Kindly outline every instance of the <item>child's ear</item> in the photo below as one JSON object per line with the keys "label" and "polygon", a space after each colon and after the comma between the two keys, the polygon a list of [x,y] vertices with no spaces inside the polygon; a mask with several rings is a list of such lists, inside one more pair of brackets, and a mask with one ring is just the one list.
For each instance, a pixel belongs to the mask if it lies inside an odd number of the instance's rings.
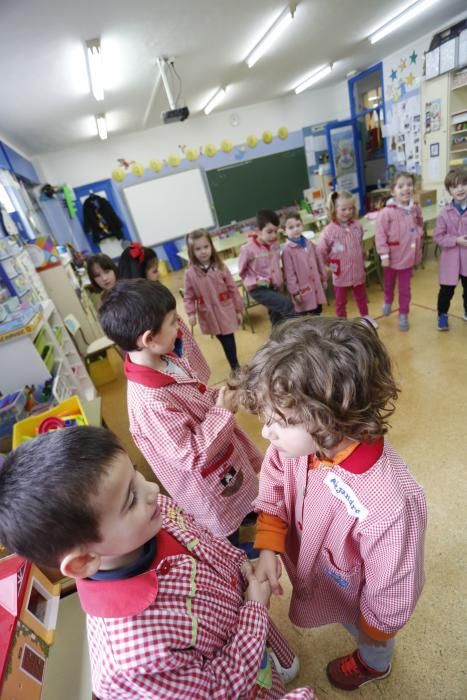
{"label": "child's ear", "polygon": [[139,349],[143,349],[148,347],[151,343],[153,339],[153,333],[149,330],[147,330],[137,338],[137,342],[136,344]]}
{"label": "child's ear", "polygon": [[87,578],[95,574],[99,569],[101,561],[100,556],[91,552],[85,552],[80,548],[78,548],[65,555],[60,564],[60,569],[63,575],[76,579],[82,579]]}

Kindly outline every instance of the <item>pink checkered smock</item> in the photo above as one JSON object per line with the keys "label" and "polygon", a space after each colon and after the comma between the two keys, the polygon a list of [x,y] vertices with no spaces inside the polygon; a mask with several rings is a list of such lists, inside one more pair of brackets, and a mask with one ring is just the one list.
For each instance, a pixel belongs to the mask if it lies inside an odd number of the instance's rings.
{"label": "pink checkered smock", "polygon": [[359,625],[392,635],[405,625],[411,616],[424,584],[424,539],[427,515],[424,491],[410,474],[406,465],[387,442],[382,439],[372,445],[360,444],[341,464],[310,469],[307,456],[286,460],[272,445],[266,454],[261,473],[259,496],[255,504],[256,510],[278,517],[289,525],[286,539],[284,560],[293,588],[289,613],[291,621],[298,626],[311,627],[334,623]]}
{"label": "pink checkered smock", "polygon": [[295,310],[301,312],[316,309],[318,305],[326,303],[326,297],[323,286],[327,278],[327,274],[323,264],[315,249],[315,245],[311,241],[307,241],[305,247],[289,239],[285,246],[282,257],[286,286],[292,297],[299,293],[301,297],[300,303],[293,297]]}
{"label": "pink checkered smock", "polygon": [[128,379],[127,399],[130,431],[135,442],[164,487],[183,509],[217,536],[227,536],[237,530],[243,519],[252,509],[252,504],[258,493],[258,475],[263,457],[253,443],[237,425],[233,413],[215,405],[218,391],[200,382],[186,361],[171,354],[170,360],[185,372],[187,376],[174,376],[132,363],[127,355],[125,362],[125,372]]}
{"label": "pink checkered smock", "polygon": [[462,236],[467,238],[467,210],[461,215],[458,209],[451,202],[441,210],[437,219],[433,239],[440,248],[441,252],[439,264],[439,280],[441,285],[456,286],[461,275],[467,278],[467,248],[457,244],[457,238]]}
{"label": "pink checkered smock", "polygon": [[[86,613],[93,691],[101,700],[134,700],[138,698],[156,700],[252,700],[256,698],[278,700],[287,692],[264,651],[269,644],[283,665],[290,667],[294,653],[269,618],[267,608],[258,602],[243,602],[243,592],[247,586],[239,569],[247,557],[226,540],[215,538],[182,512],[170,498],[159,496],[163,517],[162,529],[156,537],[156,555],[148,570],[130,578],[104,581],[82,580],[77,582],[80,601]],[[313,690],[302,688],[286,696],[292,700],[314,700]],[[260,674],[261,665],[271,668],[269,679]],[[266,687],[257,685],[259,678]]]}
{"label": "pink checkered smock", "polygon": [[182,341],[182,353],[183,357],[189,364],[191,368],[200,381],[206,383],[208,382],[210,375],[210,368],[193,336],[187,326],[182,319],[178,316],[179,336]]}
{"label": "pink checkered smock", "polygon": [[330,267],[333,273],[332,277],[334,286],[341,287],[353,287],[365,283],[364,257],[362,248],[363,232],[361,224],[357,221],[352,220],[345,224],[341,224],[337,222],[332,222],[325,227],[321,233],[317,245],[317,251],[324,263]]}
{"label": "pink checkered smock", "polygon": [[402,207],[395,204],[393,200],[389,200],[385,207],[379,212],[376,221],[376,232],[375,241],[378,255],[389,255],[389,267],[396,270],[408,269],[420,264],[422,257],[423,221],[421,208],[416,204],[409,208]]}
{"label": "pink checkered smock", "polygon": [[239,326],[237,316],[243,312],[243,301],[234,280],[228,268],[224,266],[220,269],[212,265],[206,272],[197,265],[192,265],[185,271],[184,286],[184,302],[186,313],[190,315],[196,314],[203,334],[212,335],[227,335],[235,332]]}
{"label": "pink checkered smock", "polygon": [[270,245],[264,244],[254,235],[249,242],[241,246],[239,258],[239,274],[247,291],[265,284],[276,290],[280,290],[283,285],[283,279],[281,267],[280,247],[278,243],[274,243]]}

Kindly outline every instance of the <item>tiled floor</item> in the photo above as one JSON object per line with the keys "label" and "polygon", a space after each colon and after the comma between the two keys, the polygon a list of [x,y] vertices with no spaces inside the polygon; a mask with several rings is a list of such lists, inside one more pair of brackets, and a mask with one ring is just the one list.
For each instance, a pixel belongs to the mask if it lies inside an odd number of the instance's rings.
{"label": "tiled floor", "polygon": [[[398,636],[393,671],[388,679],[355,692],[352,697],[410,700],[463,700],[467,698],[466,661],[466,543],[465,524],[467,480],[467,322],[463,321],[460,288],[456,293],[450,316],[451,331],[442,334],[436,330],[436,301],[437,291],[436,262],[432,258],[414,276],[410,331],[404,334],[399,331],[396,313],[380,321],[379,334],[391,352],[402,391],[390,434],[391,443],[409,464],[414,475],[425,488],[429,506],[429,524],[426,549],[426,586],[421,600],[410,623]],[[353,640],[338,625],[309,630],[293,628],[287,617],[289,587],[283,598],[273,600],[270,613],[296,648],[301,660],[301,671],[295,685],[314,685],[320,700],[345,697],[345,693],[332,688],[326,679],[325,666],[330,659],[353,650]],[[120,373],[120,379],[102,388],[104,418],[108,425],[121,437],[139,468],[148,475],[152,474],[129,437],[125,400],[125,384],[118,355],[114,361]],[[262,307],[253,307],[250,312],[255,322],[255,335],[250,330],[238,331],[239,360],[244,363],[269,335],[269,323]],[[215,338],[203,337],[196,328],[195,334],[212,368],[211,384],[223,383],[229,371],[219,343]],[[267,445],[260,435],[260,427],[255,417],[240,413],[238,421],[262,450]],[[370,311],[375,317],[380,315],[382,292],[375,284],[369,289]],[[161,280],[176,293],[182,282],[182,273],[174,273]],[[352,302],[349,306],[349,316],[356,315],[356,309]],[[333,315],[333,307],[326,307],[325,314]]]}

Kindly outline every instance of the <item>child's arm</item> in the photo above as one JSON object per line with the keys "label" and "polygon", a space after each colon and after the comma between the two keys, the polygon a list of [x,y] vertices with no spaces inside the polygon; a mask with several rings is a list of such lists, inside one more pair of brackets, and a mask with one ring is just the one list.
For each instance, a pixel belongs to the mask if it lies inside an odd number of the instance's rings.
{"label": "child's arm", "polygon": [[387,210],[383,209],[378,214],[376,220],[376,224],[375,243],[377,252],[381,259],[381,265],[384,267],[388,267],[390,263],[390,258],[388,240],[388,220]]}
{"label": "child's arm", "polygon": [[282,257],[283,266],[285,282],[287,289],[292,296],[299,302],[301,298],[299,287],[298,279],[293,262],[292,257],[286,247],[283,252]]}
{"label": "child's arm", "polygon": [[231,443],[236,425],[234,417],[226,402],[230,397],[231,393],[220,392],[219,400],[225,405],[213,404],[205,414],[203,420],[196,421],[180,406],[169,404],[165,401],[155,401],[143,407],[138,416],[138,433],[134,437],[146,458],[156,471],[161,460],[174,462],[179,470],[201,472],[221,458]]}
{"label": "child's arm", "polygon": [[184,284],[184,304],[185,310],[187,314],[189,322],[192,326],[196,325],[196,297],[189,270],[185,271]]}
{"label": "child's arm", "polygon": [[433,238],[434,242],[441,248],[454,248],[456,245],[467,246],[467,238],[461,236],[457,236],[457,233],[451,233],[448,229],[448,223],[446,214],[442,211],[437,218]]}
{"label": "child's arm", "polygon": [[322,261],[325,265],[329,265],[329,256],[332,245],[330,238],[330,230],[329,226],[326,226],[321,233],[316,247],[316,253],[320,256]]}
{"label": "child's arm", "polygon": [[233,301],[237,317],[238,322],[241,323],[243,319],[243,301],[236,284],[228,268],[224,265],[223,272],[224,282],[229,293]]}
{"label": "child's arm", "polygon": [[317,265],[322,283],[325,290],[327,288],[328,280],[328,273],[321,254],[317,248],[313,243],[313,251],[316,259]]}
{"label": "child's arm", "polygon": [[239,275],[243,280],[246,276],[248,272],[248,268],[250,260],[248,250],[248,244],[244,244],[240,249],[238,265],[239,263]]}
{"label": "child's arm", "polygon": [[361,615],[358,628],[367,636],[378,641],[385,641],[395,635],[408,621],[414,609],[423,587],[424,579],[423,565],[424,555],[424,539],[426,524],[426,503],[422,490],[406,501],[403,507],[391,512],[361,536],[360,548],[365,570],[365,584],[361,592],[360,603]]}

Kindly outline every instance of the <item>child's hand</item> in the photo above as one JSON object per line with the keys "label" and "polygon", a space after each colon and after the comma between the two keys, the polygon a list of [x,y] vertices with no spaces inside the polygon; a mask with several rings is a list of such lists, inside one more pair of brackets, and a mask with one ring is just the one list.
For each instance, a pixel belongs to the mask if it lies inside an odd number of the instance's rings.
{"label": "child's hand", "polygon": [[237,312],[236,314],[237,322],[240,324],[242,324],[243,320],[243,312]]}
{"label": "child's hand", "polygon": [[326,290],[328,286],[328,281],[327,277],[323,277],[322,282],[322,286],[324,290]]}
{"label": "child's hand", "polygon": [[227,388],[228,387],[224,386],[219,391],[216,401],[216,406],[223,408],[235,414],[238,408],[236,396],[236,392]]}
{"label": "child's hand", "polygon": [[271,595],[271,588],[269,580],[259,581],[253,570],[251,563],[245,562],[242,568],[243,574],[248,584],[248,586],[245,592],[244,597],[246,601],[255,601],[260,603],[269,608],[269,604]]}
{"label": "child's hand", "polygon": [[302,297],[300,293],[298,293],[292,296],[294,296],[294,300],[298,303],[296,304],[301,304],[302,302]]}
{"label": "child's hand", "polygon": [[390,262],[389,258],[381,258],[381,266],[384,267],[389,267]]}
{"label": "child's hand", "polygon": [[188,316],[188,320],[191,326],[195,326],[197,322],[196,315],[194,314]]}
{"label": "child's hand", "polygon": [[258,563],[255,569],[255,575],[258,580],[261,581],[267,580],[271,587],[272,593],[279,596],[283,594],[283,590],[278,580],[280,577],[282,572],[282,568],[280,560],[276,553],[270,550],[261,550]]}
{"label": "child's hand", "polygon": [[359,628],[359,632],[358,641],[359,645],[363,644],[375,647],[386,647],[387,641],[377,640],[371,637],[367,634],[363,630]]}
{"label": "child's hand", "polygon": [[465,236],[459,236],[456,240],[457,245],[459,245],[463,247],[467,247],[467,237]]}

